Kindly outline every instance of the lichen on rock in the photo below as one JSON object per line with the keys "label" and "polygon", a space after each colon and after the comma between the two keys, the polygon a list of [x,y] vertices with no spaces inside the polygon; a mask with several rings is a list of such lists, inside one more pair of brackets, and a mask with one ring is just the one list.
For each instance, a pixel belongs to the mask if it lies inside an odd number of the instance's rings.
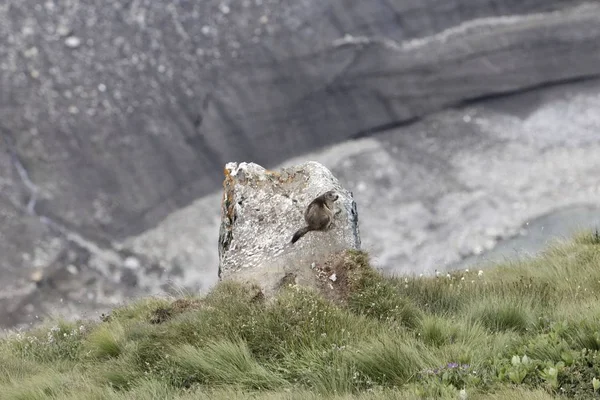
{"label": "lichen on rock", "polygon": [[[313,286],[316,282],[311,266],[329,256],[350,249],[360,250],[360,239],[357,208],[351,192],[345,189],[327,168],[316,162],[309,162],[276,171],[270,171],[254,163],[232,163],[226,164],[219,239],[219,279],[233,279],[258,282],[267,295],[279,287],[282,279],[292,273],[296,276],[296,282]],[[326,231],[311,231],[294,244],[289,242],[295,231],[305,225],[304,212],[308,204],[315,198],[329,190],[335,190],[339,196],[335,204],[336,212],[332,227]]]}

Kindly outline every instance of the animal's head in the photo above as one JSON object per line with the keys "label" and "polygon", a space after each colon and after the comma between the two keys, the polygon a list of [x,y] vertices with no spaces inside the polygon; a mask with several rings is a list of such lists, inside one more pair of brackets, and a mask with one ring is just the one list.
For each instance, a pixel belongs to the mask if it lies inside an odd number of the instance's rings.
{"label": "animal's head", "polygon": [[335,201],[339,198],[339,196],[335,191],[331,190],[324,194],[324,197],[326,201],[334,202]]}

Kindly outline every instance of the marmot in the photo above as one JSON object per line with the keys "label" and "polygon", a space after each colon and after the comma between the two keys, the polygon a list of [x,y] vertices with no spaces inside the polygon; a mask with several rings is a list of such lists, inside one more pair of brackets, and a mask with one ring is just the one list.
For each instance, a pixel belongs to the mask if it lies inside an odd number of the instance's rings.
{"label": "marmot", "polygon": [[304,214],[304,218],[307,225],[295,232],[290,243],[294,243],[297,241],[303,236],[310,231],[321,231],[329,229],[333,221],[334,212],[333,211],[333,203],[340,197],[332,189],[314,199],[307,207]]}

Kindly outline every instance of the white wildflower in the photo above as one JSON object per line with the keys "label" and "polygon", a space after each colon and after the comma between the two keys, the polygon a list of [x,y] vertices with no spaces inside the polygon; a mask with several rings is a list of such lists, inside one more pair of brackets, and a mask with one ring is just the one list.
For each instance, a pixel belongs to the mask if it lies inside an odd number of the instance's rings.
{"label": "white wildflower", "polygon": [[78,37],[74,36],[70,36],[66,38],[64,42],[67,47],[72,48],[76,48],[80,46],[82,42],[82,40]]}

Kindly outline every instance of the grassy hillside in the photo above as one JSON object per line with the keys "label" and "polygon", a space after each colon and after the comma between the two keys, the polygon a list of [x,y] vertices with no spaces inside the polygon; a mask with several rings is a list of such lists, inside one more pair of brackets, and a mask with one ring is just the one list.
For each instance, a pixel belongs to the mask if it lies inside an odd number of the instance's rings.
{"label": "grassy hillside", "polygon": [[536,260],[499,266],[482,271],[460,271],[449,277],[386,279],[369,267],[366,254],[351,252],[335,267],[342,289],[334,296],[292,286],[283,289],[274,301],[266,301],[254,287],[222,282],[204,298],[159,299],[149,298],[115,310],[101,321],[66,322],[57,320],[31,332],[16,334],[0,342],[0,399],[323,399],[413,399],[426,398],[513,399],[599,398],[600,373],[600,235],[589,233],[549,249]]}

